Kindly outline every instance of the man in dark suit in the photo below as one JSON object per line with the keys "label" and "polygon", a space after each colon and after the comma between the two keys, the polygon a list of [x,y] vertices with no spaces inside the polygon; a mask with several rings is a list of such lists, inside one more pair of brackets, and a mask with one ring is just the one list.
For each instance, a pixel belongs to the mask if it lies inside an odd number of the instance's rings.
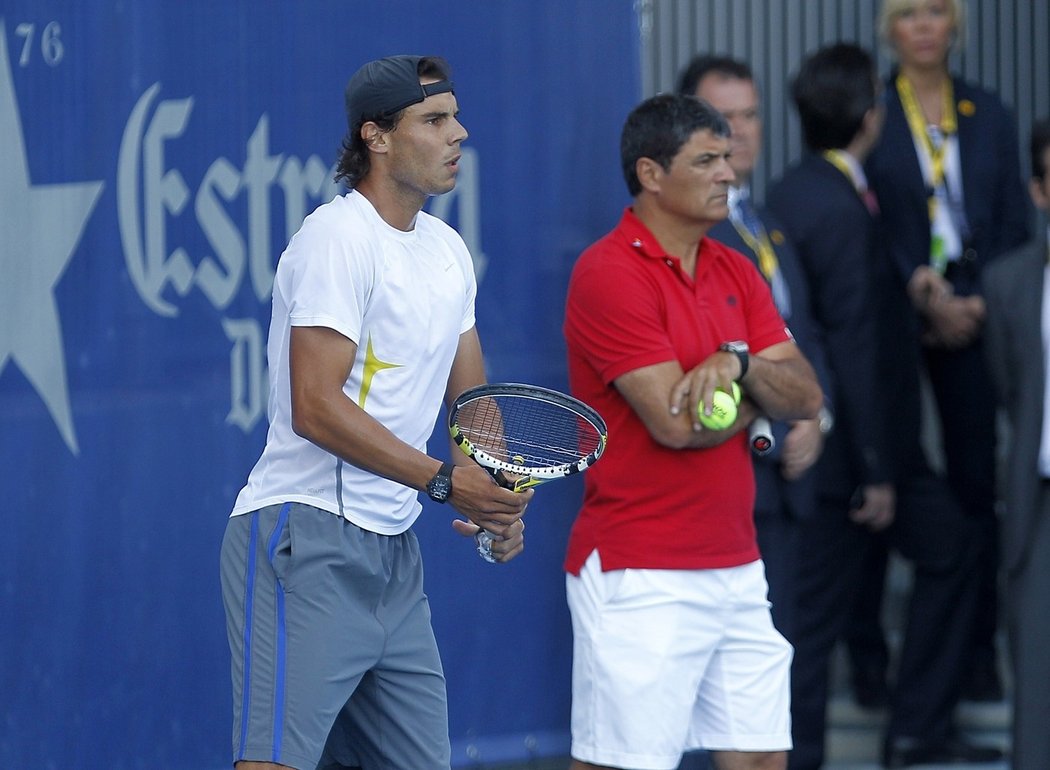
{"label": "man in dark suit", "polygon": [[[751,203],[750,180],[763,142],[757,88],[748,64],[724,57],[698,56],[691,61],[679,78],[679,93],[702,98],[723,114],[731,128],[729,163],[736,177],[729,191],[730,218],[713,226],[708,235],[743,253],[757,265],[770,283],[775,305],[791,330],[797,344],[813,365],[826,390],[823,356],[809,316],[809,295],[798,259],[774,217]],[[798,520],[811,514],[815,500],[812,468],[823,448],[824,433],[831,429],[831,413],[825,408],[820,419],[772,423],[773,449],[767,454],[754,458],[756,488],[755,519],[758,542],[766,572],[774,626],[789,640],[793,642],[798,551]]]}
{"label": "man in dark suit", "polygon": [[[1006,514],[1003,520],[1003,564],[1006,574],[1007,623],[1014,677],[1012,762],[1015,770],[1044,768],[1050,756],[1050,690],[1050,658],[1046,653],[1046,641],[1050,634],[1050,426],[1047,422],[1047,350],[1050,343],[1050,283],[1047,279],[1050,250],[1046,228],[1039,237],[988,266],[982,280],[987,305],[986,346],[990,369],[1001,404],[1005,407],[1012,436],[1006,468]],[[1031,142],[1032,162],[1031,197],[1039,210],[1050,213],[1050,121],[1041,121],[1033,127]]]}
{"label": "man in dark suit", "polygon": [[946,487],[929,471],[919,441],[918,359],[915,327],[903,291],[886,258],[879,251],[877,204],[868,193],[862,163],[877,139],[882,119],[877,78],[871,56],[855,45],[837,44],[818,51],[805,61],[791,88],[809,153],[769,190],[768,203],[784,224],[798,252],[809,284],[813,316],[824,338],[837,422],[817,469],[818,503],[815,518],[804,521],[792,690],[793,750],[790,759],[791,770],[814,770],[822,765],[830,655],[842,632],[866,550],[883,537],[914,564],[914,581],[884,747],[883,763],[893,768],[924,762],[990,761],[1000,753],[964,742],[953,730],[952,718],[961,674],[970,650],[968,632],[977,606],[973,570],[977,552],[970,522],[955,505]]}

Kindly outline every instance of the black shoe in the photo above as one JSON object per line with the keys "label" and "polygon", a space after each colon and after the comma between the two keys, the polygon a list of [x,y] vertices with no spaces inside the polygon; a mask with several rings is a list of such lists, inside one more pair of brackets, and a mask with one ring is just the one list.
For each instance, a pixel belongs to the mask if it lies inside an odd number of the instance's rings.
{"label": "black shoe", "polygon": [[1001,702],[1005,696],[1002,684],[994,658],[977,662],[962,690],[961,699],[972,702]]}
{"label": "black shoe", "polygon": [[883,767],[894,769],[926,764],[971,764],[995,762],[1003,758],[1003,752],[995,747],[972,744],[958,736],[953,736],[944,741],[936,743],[923,743],[910,738],[887,742],[884,747],[882,761]]}
{"label": "black shoe", "polygon": [[865,709],[873,710],[885,708],[889,703],[890,696],[884,670],[877,667],[854,667],[851,678],[853,696],[856,704]]}

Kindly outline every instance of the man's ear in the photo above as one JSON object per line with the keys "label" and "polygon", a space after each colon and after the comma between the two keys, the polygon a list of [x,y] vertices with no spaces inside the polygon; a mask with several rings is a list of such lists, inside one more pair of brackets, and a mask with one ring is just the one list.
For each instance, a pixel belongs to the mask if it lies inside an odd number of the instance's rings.
{"label": "man's ear", "polygon": [[878,103],[866,111],[863,121],[863,129],[872,137],[873,142],[877,141],[881,134],[885,121],[885,107],[880,103]]}
{"label": "man's ear", "polygon": [[1050,189],[1050,185],[1047,180],[1033,177],[1029,181],[1029,192],[1032,200],[1036,207],[1041,210],[1050,212],[1050,195],[1047,194]]}
{"label": "man's ear", "polygon": [[360,130],[360,135],[366,146],[373,152],[385,153],[387,151],[386,132],[382,131],[376,123],[372,121],[367,121],[362,126]]}
{"label": "man's ear", "polygon": [[643,156],[636,161],[635,172],[640,184],[644,190],[651,192],[659,192],[664,171],[660,164],[650,158]]}

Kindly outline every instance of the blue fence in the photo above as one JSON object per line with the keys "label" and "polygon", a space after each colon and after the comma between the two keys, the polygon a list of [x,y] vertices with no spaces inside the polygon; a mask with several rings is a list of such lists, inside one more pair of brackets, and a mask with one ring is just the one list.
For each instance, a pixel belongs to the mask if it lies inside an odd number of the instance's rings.
{"label": "blue fence", "polygon": [[[229,766],[230,683],[217,571],[218,547],[229,510],[265,436],[265,345],[273,267],[289,236],[313,207],[336,193],[331,171],[345,127],[342,93],[348,75],[365,60],[395,53],[437,53],[450,59],[468,138],[458,189],[429,207],[458,227],[471,247],[480,281],[479,325],[493,380],[518,380],[565,388],[562,303],[572,261],[582,248],[613,225],[627,199],[618,166],[618,135],[624,116],[641,96],[638,21],[630,0],[392,1],[377,5],[335,0],[276,2],[6,0],[0,10],[0,499],[4,504],[0,557],[0,768],[130,768],[215,769]],[[571,640],[560,562],[581,489],[568,480],[542,489],[530,509],[527,553],[502,569],[485,565],[449,526],[450,510],[429,505],[417,526],[449,685],[454,764],[467,767],[561,752],[567,747]]]}

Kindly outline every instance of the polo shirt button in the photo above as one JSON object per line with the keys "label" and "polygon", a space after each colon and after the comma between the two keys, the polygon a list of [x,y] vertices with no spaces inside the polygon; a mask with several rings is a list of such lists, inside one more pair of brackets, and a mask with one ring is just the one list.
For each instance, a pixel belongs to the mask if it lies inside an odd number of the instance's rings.
{"label": "polo shirt button", "polygon": [[667,259],[665,263],[669,266],[673,266],[673,262],[671,259]]}

